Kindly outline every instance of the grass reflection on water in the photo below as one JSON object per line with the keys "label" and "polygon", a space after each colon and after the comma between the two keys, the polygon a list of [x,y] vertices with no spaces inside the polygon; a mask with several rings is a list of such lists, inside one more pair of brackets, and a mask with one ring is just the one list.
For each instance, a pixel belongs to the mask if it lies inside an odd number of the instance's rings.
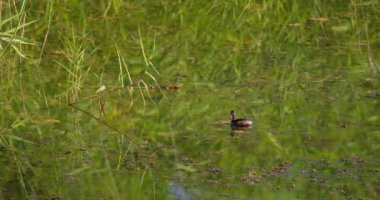
{"label": "grass reflection on water", "polygon": [[[187,199],[253,199],[376,199],[379,195],[379,85],[379,3],[375,1],[360,2],[316,1],[213,1],[156,1],[147,3],[142,1],[30,1],[22,0],[1,3],[0,58],[0,164],[2,168],[0,199]],[[252,119],[254,126],[246,130],[234,130],[220,122],[229,121],[229,110],[236,110],[241,117]]]}

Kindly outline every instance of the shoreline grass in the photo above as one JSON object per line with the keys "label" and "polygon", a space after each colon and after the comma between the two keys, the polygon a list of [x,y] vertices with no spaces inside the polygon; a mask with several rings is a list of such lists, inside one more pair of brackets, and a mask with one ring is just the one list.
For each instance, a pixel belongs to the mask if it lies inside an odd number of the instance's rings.
{"label": "shoreline grass", "polygon": [[[376,154],[379,147],[378,115],[380,35],[378,31],[380,3],[373,1],[288,1],[261,0],[223,1],[89,1],[11,0],[0,3],[0,162],[2,169],[0,199],[51,199],[55,197],[66,199],[126,199],[159,199],[176,198],[175,194],[168,194],[173,184],[184,193],[178,195],[213,198],[226,197],[270,199],[282,195],[291,198],[376,198],[380,194],[376,181],[379,164]],[[257,127],[252,132],[232,137],[226,127],[215,127],[214,121],[226,118],[225,112],[232,109],[253,118]]]}

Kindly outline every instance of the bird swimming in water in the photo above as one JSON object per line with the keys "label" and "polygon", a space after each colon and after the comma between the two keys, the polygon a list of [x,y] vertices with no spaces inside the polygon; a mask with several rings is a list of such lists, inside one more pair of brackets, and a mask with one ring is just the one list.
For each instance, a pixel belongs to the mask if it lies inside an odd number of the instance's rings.
{"label": "bird swimming in water", "polygon": [[231,114],[231,118],[230,125],[233,127],[251,127],[253,124],[251,120],[245,119],[236,119],[236,113],[233,111],[231,111],[230,114]]}

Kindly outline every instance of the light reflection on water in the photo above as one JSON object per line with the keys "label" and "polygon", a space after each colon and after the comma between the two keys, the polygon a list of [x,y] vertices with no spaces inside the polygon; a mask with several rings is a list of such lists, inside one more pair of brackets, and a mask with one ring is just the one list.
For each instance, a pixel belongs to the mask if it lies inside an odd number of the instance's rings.
{"label": "light reflection on water", "polygon": [[170,181],[169,186],[169,193],[175,198],[173,199],[180,200],[191,200],[196,199],[189,191],[188,189],[185,189],[185,187],[177,182],[178,181],[172,180],[174,181]]}

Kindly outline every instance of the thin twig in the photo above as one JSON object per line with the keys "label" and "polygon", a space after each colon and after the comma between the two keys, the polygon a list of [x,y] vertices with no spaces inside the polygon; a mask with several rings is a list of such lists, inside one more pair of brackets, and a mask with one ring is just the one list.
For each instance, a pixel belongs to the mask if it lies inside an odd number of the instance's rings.
{"label": "thin twig", "polygon": [[99,118],[98,118],[89,112],[76,106],[75,107],[75,103],[69,103],[68,105],[76,110],[80,111],[85,114],[94,119],[100,123],[106,126],[112,130],[120,134],[120,135],[124,135],[132,142],[138,147],[135,137],[134,139],[132,139],[133,135],[121,132],[121,131],[110,125],[110,124],[103,120]]}

